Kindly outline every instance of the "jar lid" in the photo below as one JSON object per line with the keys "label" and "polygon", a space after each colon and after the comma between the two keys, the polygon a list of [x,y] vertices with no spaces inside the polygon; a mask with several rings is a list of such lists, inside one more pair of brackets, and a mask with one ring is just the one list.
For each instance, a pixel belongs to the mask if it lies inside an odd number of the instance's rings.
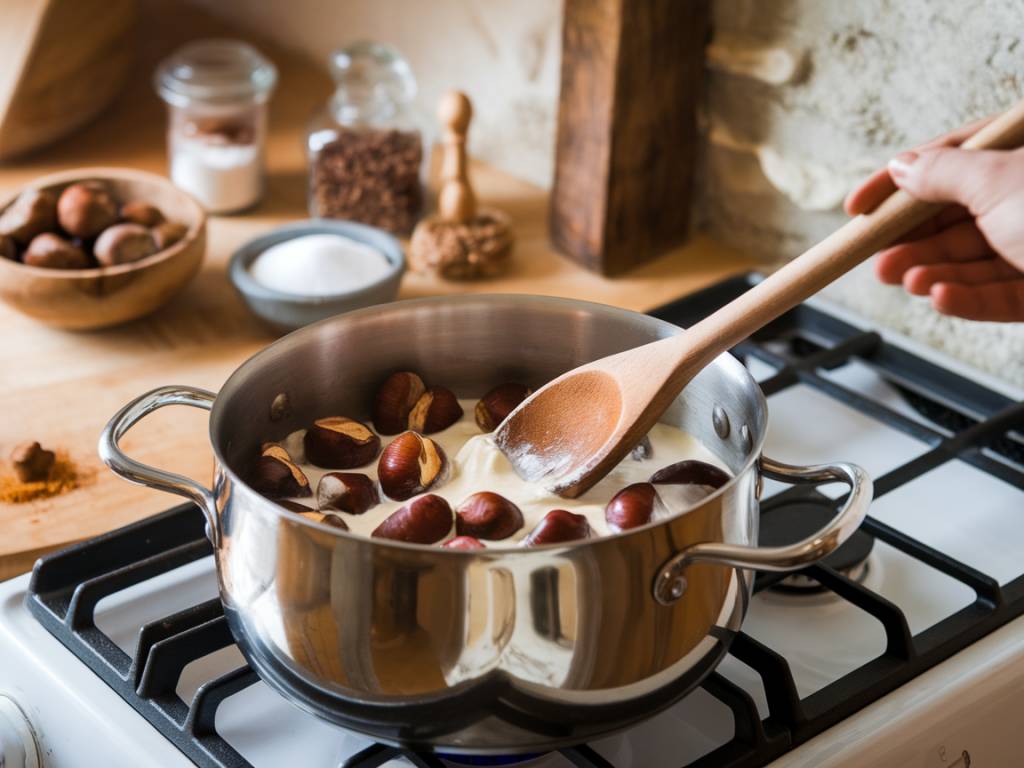
{"label": "jar lid", "polygon": [[379,119],[389,116],[412,101],[417,93],[417,83],[409,63],[396,49],[380,43],[365,41],[360,41],[333,51],[330,60],[331,72],[336,84],[336,89],[330,104],[341,122]]}
{"label": "jar lid", "polygon": [[175,106],[185,107],[194,102],[217,104],[245,101],[264,102],[276,85],[277,71],[274,65],[255,48],[243,42],[227,39],[208,39],[190,43],[180,48],[158,66],[154,79],[157,92],[166,102]]}

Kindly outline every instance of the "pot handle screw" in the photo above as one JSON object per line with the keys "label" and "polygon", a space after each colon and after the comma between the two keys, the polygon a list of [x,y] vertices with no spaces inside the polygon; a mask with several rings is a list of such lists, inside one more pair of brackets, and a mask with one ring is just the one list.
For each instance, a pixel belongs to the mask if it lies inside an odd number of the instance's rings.
{"label": "pot handle screw", "polygon": [[790,465],[761,457],[760,474],[782,482],[816,484],[839,482],[849,485],[851,490],[839,512],[820,530],[799,542],[779,547],[757,547],[718,542],[705,542],[688,546],[664,562],[653,582],[653,596],[659,604],[668,606],[680,599],[686,591],[685,568],[694,563],[701,562],[762,571],[795,571],[817,562],[831,554],[857,530],[863,521],[873,496],[873,483],[865,471],[855,464],[839,463],[803,467]]}
{"label": "pot handle screw", "polygon": [[104,429],[99,440],[98,451],[101,459],[112,471],[131,482],[189,498],[202,510],[207,522],[207,535],[216,548],[219,542],[216,506],[213,492],[192,479],[138,462],[125,454],[119,446],[119,442],[129,429],[147,415],[158,409],[171,405],[187,405],[211,411],[216,394],[198,388],[183,386],[164,386],[143,394],[127,404],[113,416]]}

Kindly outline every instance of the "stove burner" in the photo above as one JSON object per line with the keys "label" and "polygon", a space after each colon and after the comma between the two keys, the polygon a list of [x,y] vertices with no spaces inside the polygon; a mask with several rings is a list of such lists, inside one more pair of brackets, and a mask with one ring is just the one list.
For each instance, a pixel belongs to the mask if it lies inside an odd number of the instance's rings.
{"label": "stove burner", "polygon": [[[799,540],[818,530],[836,514],[834,502],[812,491],[814,495],[808,498],[795,498],[789,497],[776,501],[769,499],[762,507],[761,527],[759,542],[761,546],[782,546]],[[861,584],[867,577],[870,567],[868,558],[874,545],[874,538],[862,531],[858,531],[835,552],[821,562]],[[798,572],[771,585],[775,591],[804,595],[815,595],[831,591],[815,580]]]}

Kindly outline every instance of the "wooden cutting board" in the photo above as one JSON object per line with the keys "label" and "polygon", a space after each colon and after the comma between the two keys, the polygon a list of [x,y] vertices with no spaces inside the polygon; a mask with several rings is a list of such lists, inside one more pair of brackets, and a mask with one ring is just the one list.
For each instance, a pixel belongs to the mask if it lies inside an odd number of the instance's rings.
{"label": "wooden cutting board", "polygon": [[[276,337],[248,313],[226,279],[225,266],[232,252],[244,242],[285,222],[305,217],[305,160],[302,149],[306,117],[330,94],[330,80],[320,67],[259,40],[252,40],[279,66],[280,83],[272,105],[267,151],[269,176],[266,197],[257,208],[241,216],[209,218],[207,259],[199,275],[180,297],[156,314],[128,326],[93,333],[67,333],[44,328],[0,305],[0,462],[18,442],[34,439],[67,450],[88,476],[82,487],[65,495],[28,504],[0,504],[0,579],[27,570],[39,553],[115,528],[178,503],[175,497],[130,484],[112,475],[96,458],[96,442],[105,422],[121,405],[141,393],[163,384],[185,383],[216,390],[239,364]],[[453,284],[410,273],[403,282],[402,297],[479,291],[535,293],[583,298],[639,310],[650,308],[752,265],[741,257],[702,237],[615,282],[588,272],[552,251],[546,237],[547,196],[542,190],[484,166],[475,166],[472,171],[481,198],[494,201],[513,218],[518,236],[512,272],[498,282]],[[46,172],[83,165],[119,165],[166,173],[164,108],[151,90],[150,77],[156,61],[184,40],[207,35],[239,35],[191,6],[164,0],[143,0],[143,16],[159,14],[161,24],[142,24],[141,62],[114,108],[85,130],[22,162],[0,167],[0,195],[15,190]],[[203,480],[210,480],[212,468],[205,412],[171,407],[149,416],[122,441],[127,451],[141,460]]]}

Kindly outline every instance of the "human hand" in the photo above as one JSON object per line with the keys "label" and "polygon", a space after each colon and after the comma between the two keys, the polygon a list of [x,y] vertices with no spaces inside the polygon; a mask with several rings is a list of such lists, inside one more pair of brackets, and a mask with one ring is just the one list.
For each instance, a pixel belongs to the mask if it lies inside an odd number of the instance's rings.
{"label": "human hand", "polygon": [[887,167],[876,172],[846,197],[845,208],[851,216],[872,210],[899,187],[921,200],[952,204],[913,231],[896,244],[880,252],[875,263],[876,274],[883,283],[900,284],[911,294],[930,297],[933,307],[940,312],[968,319],[1007,322],[1024,320],[1024,150],[1006,151],[963,150],[955,148],[990,120],[982,120],[893,158]]}

